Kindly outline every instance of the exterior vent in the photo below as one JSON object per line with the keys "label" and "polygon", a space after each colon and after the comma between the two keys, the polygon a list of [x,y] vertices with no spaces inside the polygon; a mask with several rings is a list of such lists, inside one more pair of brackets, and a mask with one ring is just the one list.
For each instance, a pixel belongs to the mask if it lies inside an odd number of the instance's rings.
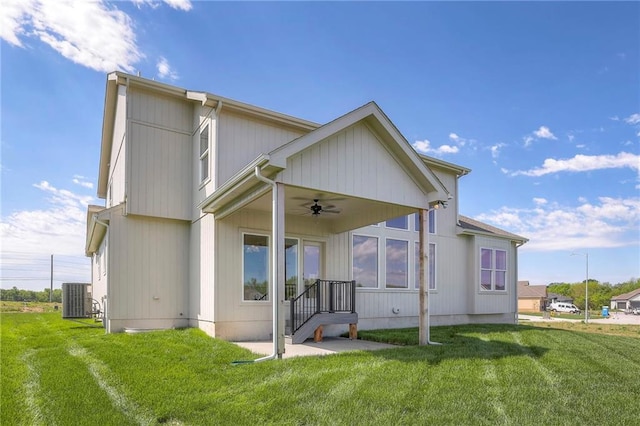
{"label": "exterior vent", "polygon": [[92,303],[91,294],[89,290],[90,284],[86,283],[62,283],[62,299],[63,309],[62,318],[90,318],[92,314]]}

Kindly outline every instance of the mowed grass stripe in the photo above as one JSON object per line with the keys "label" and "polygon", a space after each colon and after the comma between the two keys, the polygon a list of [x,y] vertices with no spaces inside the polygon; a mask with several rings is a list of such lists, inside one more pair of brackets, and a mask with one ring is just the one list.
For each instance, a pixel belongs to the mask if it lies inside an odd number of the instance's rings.
{"label": "mowed grass stripe", "polygon": [[107,394],[113,406],[125,416],[140,425],[150,425],[156,420],[147,410],[143,410],[125,396],[114,383],[115,381],[106,365],[94,357],[84,348],[76,344],[70,344],[68,347],[68,354],[79,359],[83,362],[98,386]]}
{"label": "mowed grass stripe", "polygon": [[[14,413],[25,412],[22,400],[12,399],[7,407],[4,400],[4,372],[7,365],[17,367],[21,374],[6,383],[21,390],[28,369],[20,357],[29,350],[34,351],[27,358],[38,372],[39,394],[47,399],[47,412],[56,414],[48,424],[140,424],[141,418],[156,423],[200,425],[213,424],[329,424],[333,425],[442,424],[586,424],[634,424],[640,416],[638,404],[630,402],[628,391],[637,396],[637,385],[622,386],[611,376],[610,362],[618,362],[620,369],[635,369],[634,356],[628,360],[616,354],[613,361],[583,362],[583,357],[606,357],[602,346],[591,343],[571,332],[523,326],[492,325],[437,327],[432,328],[433,339],[445,343],[441,346],[407,346],[387,350],[291,359],[233,366],[230,361],[257,357],[233,344],[208,337],[200,329],[174,330],[133,335],[121,334],[105,335],[103,330],[60,319],[59,315],[42,316],[45,326],[30,314],[21,319],[2,319],[2,348],[13,337],[5,332],[7,322],[21,323],[11,330],[17,341],[13,364],[3,356],[3,407]],[[129,411],[117,408],[96,381],[104,382],[138,409]],[[393,330],[393,338],[408,345],[417,345],[417,329]],[[621,337],[611,341],[602,335],[601,345],[633,346],[640,343],[638,337]],[[613,382],[615,386],[583,386],[586,377]],[[29,424],[30,416],[23,413],[19,420],[2,424]],[[385,331],[368,333],[384,339]],[[89,364],[100,374],[91,375]],[[136,421],[135,413],[144,413]]]}
{"label": "mowed grass stripe", "polygon": [[40,396],[40,388],[39,375],[33,363],[33,356],[35,351],[32,348],[23,353],[21,358],[25,365],[27,370],[27,374],[23,382],[24,402],[29,424],[37,425],[54,424],[50,418],[48,422],[44,417],[42,409],[42,399]]}

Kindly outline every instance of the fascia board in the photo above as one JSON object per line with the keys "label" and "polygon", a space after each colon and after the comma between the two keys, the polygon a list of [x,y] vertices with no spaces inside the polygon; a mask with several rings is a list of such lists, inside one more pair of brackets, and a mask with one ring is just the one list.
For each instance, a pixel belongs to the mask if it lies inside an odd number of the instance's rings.
{"label": "fascia board", "polygon": [[459,227],[457,234],[458,235],[484,236],[494,238],[513,241],[519,243],[523,244],[529,241],[527,238],[516,238],[515,234],[514,236],[508,235],[502,235],[484,231],[466,229]]}
{"label": "fascia board", "polygon": [[245,187],[254,177],[255,171],[255,167],[262,167],[269,163],[269,155],[261,155],[247,165],[217,189],[208,197],[198,205],[198,208],[205,212],[211,212],[223,205],[231,198],[232,198],[239,188]]}
{"label": "fascia board", "polygon": [[102,199],[105,199],[107,195],[109,164],[113,141],[113,134],[115,115],[116,111],[118,78],[117,73],[111,73],[108,76],[106,85],[101,140],[101,145],[99,165],[99,172],[97,190],[97,196]]}
{"label": "fascia board", "polygon": [[371,102],[330,122],[309,133],[298,138],[276,149],[269,153],[271,164],[278,167],[286,168],[287,159],[291,156],[308,148],[314,144],[354,124],[372,114],[375,107],[375,103]]}

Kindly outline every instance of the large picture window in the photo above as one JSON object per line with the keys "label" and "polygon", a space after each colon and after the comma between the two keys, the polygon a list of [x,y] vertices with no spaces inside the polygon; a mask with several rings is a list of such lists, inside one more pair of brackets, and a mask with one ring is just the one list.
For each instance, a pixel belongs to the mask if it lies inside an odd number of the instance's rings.
{"label": "large picture window", "polygon": [[386,239],[386,288],[392,288],[396,289],[401,288],[408,288],[408,242],[406,241],[393,239]]}
{"label": "large picture window", "polygon": [[[428,263],[428,290],[436,290],[436,245],[432,243],[429,244]],[[415,245],[414,262],[415,288],[418,289],[420,280],[419,260],[420,254],[420,243],[416,241]]]}
{"label": "large picture window", "polygon": [[375,237],[362,236],[358,235],[353,235],[352,260],[352,265],[353,279],[358,287],[378,288],[378,239]]}
{"label": "large picture window", "polygon": [[480,248],[480,288],[484,291],[502,291],[506,290],[507,280],[507,254],[505,250],[485,248]]}
{"label": "large picture window", "polygon": [[209,178],[209,125],[206,125],[200,134],[200,151],[199,149],[200,157],[200,181],[203,182]]}
{"label": "large picture window", "polygon": [[263,235],[243,234],[243,300],[248,301],[260,301],[269,300],[269,240],[268,236]]}

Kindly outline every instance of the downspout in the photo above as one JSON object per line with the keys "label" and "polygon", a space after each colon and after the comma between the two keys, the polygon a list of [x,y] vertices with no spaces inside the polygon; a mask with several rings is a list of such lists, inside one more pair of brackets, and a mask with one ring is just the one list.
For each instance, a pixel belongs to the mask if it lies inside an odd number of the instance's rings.
{"label": "downspout", "polygon": [[[108,297],[110,293],[109,289],[110,283],[109,275],[107,273],[107,287],[106,298],[107,298],[106,302],[107,306],[104,305],[105,301],[104,299],[102,300],[103,304],[103,308],[105,323],[103,324],[105,329],[105,334],[108,334],[110,329],[108,317],[106,308],[109,306],[109,302]],[[109,232],[109,224],[98,219],[98,215],[94,214],[93,218],[94,222],[103,226],[106,228],[106,237],[109,238],[108,230]],[[111,256],[108,256],[106,260],[110,261]],[[108,264],[105,266],[108,268]],[[93,277],[92,280],[93,282]]]}
{"label": "downspout", "polygon": [[254,168],[256,178],[261,181],[268,184],[272,187],[272,253],[271,257],[272,279],[272,304],[273,308],[272,317],[272,325],[273,347],[272,353],[264,357],[249,361],[234,361],[232,364],[252,363],[275,359],[281,357],[278,351],[278,310],[279,306],[277,294],[278,282],[277,278],[278,262],[277,244],[276,243],[278,236],[278,194],[276,182],[265,177],[261,173],[260,165]]}

